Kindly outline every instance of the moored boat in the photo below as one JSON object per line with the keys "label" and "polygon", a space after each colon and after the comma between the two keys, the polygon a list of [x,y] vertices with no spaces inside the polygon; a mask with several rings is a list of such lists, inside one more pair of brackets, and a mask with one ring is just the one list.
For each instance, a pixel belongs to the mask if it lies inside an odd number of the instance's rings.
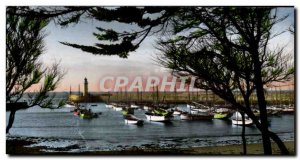
{"label": "moored boat", "polygon": [[225,119],[229,118],[229,113],[215,113],[214,115],[214,119]]}
{"label": "moored boat", "polygon": [[113,105],[111,104],[105,104],[106,108],[113,108]]}
{"label": "moored boat", "polygon": [[147,120],[161,122],[169,121],[172,120],[173,116],[173,114],[172,116],[173,112],[170,112],[166,110],[159,108],[155,108],[153,111],[149,112],[147,112],[145,113]]}
{"label": "moored boat", "polygon": [[158,115],[151,112],[147,112],[145,113],[147,120],[151,121],[160,122],[164,122],[172,120],[172,116],[168,116]]}
{"label": "moored boat", "polygon": [[212,120],[214,116],[215,115],[209,114],[190,114],[186,112],[182,113],[181,112],[180,119],[183,120]]}
{"label": "moored boat", "polygon": [[177,116],[181,114],[181,112],[176,110],[173,112],[174,117],[175,116]]}
{"label": "moored boat", "polygon": [[[243,125],[243,122],[241,113],[237,112],[235,112],[233,116],[231,118],[232,124],[235,125]],[[253,125],[253,123],[252,119],[250,119],[245,113],[245,126],[249,126]]]}
{"label": "moored boat", "polygon": [[114,107],[113,109],[116,111],[122,111],[122,108],[120,107]]}
{"label": "moored boat", "polygon": [[282,113],[289,114],[293,114],[294,112],[294,108],[290,107],[286,107],[288,108],[283,108],[282,111]]}
{"label": "moored boat", "polygon": [[[238,120],[232,119],[232,124],[234,125],[238,125],[242,126],[243,125],[243,121],[242,120]],[[253,125],[253,121],[250,119],[245,119],[245,126],[249,126]]]}
{"label": "moored boat", "polygon": [[131,103],[130,108],[134,108],[135,109],[139,108],[139,106],[134,104],[132,104]]}
{"label": "moored boat", "polygon": [[125,116],[124,117],[125,124],[132,124],[139,125],[143,125],[144,121],[140,119],[139,119],[136,117],[130,114],[129,114]]}
{"label": "moored boat", "polygon": [[127,114],[132,114],[133,116],[134,112],[134,109],[132,108],[123,108],[122,113],[124,116],[129,115]]}
{"label": "moored boat", "polygon": [[217,119],[227,119],[231,116],[232,112],[227,108],[217,108],[214,113],[214,118]]}
{"label": "moored boat", "polygon": [[142,108],[146,111],[149,111],[151,109],[149,108],[151,107],[145,106]]}
{"label": "moored boat", "polygon": [[190,109],[194,109],[195,107],[195,106],[190,104],[186,104],[187,108]]}
{"label": "moored boat", "polygon": [[67,108],[72,108],[76,107],[76,106],[72,104],[68,104],[68,103],[63,106]]}

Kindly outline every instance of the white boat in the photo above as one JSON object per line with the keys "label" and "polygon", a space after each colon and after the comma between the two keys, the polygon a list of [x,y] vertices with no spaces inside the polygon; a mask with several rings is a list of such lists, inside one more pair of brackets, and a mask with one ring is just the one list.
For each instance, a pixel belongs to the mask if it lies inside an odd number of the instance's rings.
{"label": "white boat", "polygon": [[[232,119],[232,124],[235,125],[241,125],[242,126],[243,125],[243,121],[241,120],[236,120]],[[253,124],[253,123],[252,119],[245,119],[245,126],[249,126]]]}
{"label": "white boat", "polygon": [[139,108],[139,106],[132,104],[131,103],[131,108]]}
{"label": "white boat", "polygon": [[176,111],[176,109],[173,113],[174,116],[178,116],[182,114],[181,113],[180,111]]}
{"label": "white boat", "polygon": [[149,108],[151,107],[145,106],[142,108],[146,111],[149,111],[151,109]]}
{"label": "white boat", "polygon": [[191,118],[189,118],[188,114],[181,114],[180,117],[181,120],[189,120]]}
{"label": "white boat", "polygon": [[125,124],[132,124],[139,125],[143,125],[144,121],[140,119],[139,119],[136,117],[130,114],[126,115],[124,118]]}
{"label": "white boat", "polygon": [[120,107],[114,107],[114,110],[117,111],[122,111],[122,108]]}
{"label": "white boat", "polygon": [[[237,112],[235,112],[231,118],[233,126],[234,125],[243,125],[243,122],[241,113]],[[254,124],[253,123],[252,119],[250,119],[245,113],[245,126],[249,126]]]}
{"label": "white boat", "polygon": [[69,104],[65,104],[64,107],[69,108],[74,108],[75,106],[76,105]]}
{"label": "white boat", "polygon": [[214,111],[217,113],[222,113],[229,112],[229,109],[227,108],[218,108]]}
{"label": "white boat", "polygon": [[281,112],[286,113],[294,113],[294,108],[290,107],[288,107],[281,110],[283,111]]}
{"label": "white boat", "polygon": [[[191,110],[196,111],[197,111],[196,115],[198,112],[206,113],[210,111],[209,109],[199,108],[194,108]],[[193,113],[192,112],[192,114],[193,114]]]}
{"label": "white boat", "polygon": [[113,108],[113,105],[109,104],[104,105],[107,107],[105,108]]}
{"label": "white boat", "polygon": [[169,121],[173,118],[168,116],[163,116],[155,115],[151,113],[145,113],[147,120],[151,121],[160,122]]}
{"label": "white boat", "polygon": [[198,110],[195,109],[191,109],[190,112],[192,114],[198,114]]}
{"label": "white boat", "polygon": [[192,109],[196,108],[195,107],[194,105],[187,104],[187,108]]}

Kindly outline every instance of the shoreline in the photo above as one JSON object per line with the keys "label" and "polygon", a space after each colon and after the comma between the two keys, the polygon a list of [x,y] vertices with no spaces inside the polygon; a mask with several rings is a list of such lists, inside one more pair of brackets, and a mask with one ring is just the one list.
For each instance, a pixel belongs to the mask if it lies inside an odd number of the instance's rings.
{"label": "shoreline", "polygon": [[[68,147],[58,149],[58,150],[50,152],[45,151],[47,147],[43,146],[27,147],[30,145],[35,144],[35,142],[30,140],[15,139],[13,140],[6,140],[6,154],[11,156],[18,155],[154,155],[205,155],[209,156],[218,155],[243,155],[242,144],[235,144],[220,146],[195,147],[187,148],[167,148],[151,147],[143,148],[133,147],[129,149],[120,150],[102,151],[101,150],[97,151],[72,152],[68,152],[69,150],[77,147],[76,145],[66,146]],[[247,144],[247,155],[263,155],[262,143],[254,143],[252,144]],[[290,152],[290,156],[296,155],[295,152],[295,144],[293,140],[284,142],[286,146]],[[272,149],[274,155],[280,155],[280,152],[276,144],[272,141]]]}

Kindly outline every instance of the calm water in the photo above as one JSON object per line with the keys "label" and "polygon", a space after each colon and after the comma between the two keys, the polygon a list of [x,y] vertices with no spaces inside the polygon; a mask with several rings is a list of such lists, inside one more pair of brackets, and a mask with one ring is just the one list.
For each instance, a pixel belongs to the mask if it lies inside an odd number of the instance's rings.
{"label": "calm water", "polygon": [[[15,122],[10,132],[12,137],[18,136],[33,137],[38,142],[36,145],[46,146],[54,148],[66,147],[72,145],[79,146],[68,151],[116,150],[133,147],[147,147],[151,146],[169,147],[211,146],[241,143],[241,127],[234,126],[229,122],[215,119],[211,121],[185,121],[175,120],[170,123],[151,122],[147,121],[143,110],[135,110],[136,116],[145,120],[144,125],[139,127],[134,125],[125,125],[121,112],[114,111],[105,107],[103,103],[98,103],[96,107],[89,105],[93,112],[103,112],[98,118],[88,120],[73,116],[70,108],[64,108],[55,110],[43,109],[36,107],[17,112]],[[278,134],[284,141],[294,140],[294,115],[284,115],[280,117],[270,117],[271,122],[270,129]],[[254,127],[246,127],[247,141],[250,143],[261,142],[260,132]],[[5,120],[8,121],[8,112]]]}

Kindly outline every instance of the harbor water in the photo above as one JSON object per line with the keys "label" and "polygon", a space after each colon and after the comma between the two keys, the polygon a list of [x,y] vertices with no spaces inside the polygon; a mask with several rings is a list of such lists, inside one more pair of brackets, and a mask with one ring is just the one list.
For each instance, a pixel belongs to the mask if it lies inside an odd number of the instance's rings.
{"label": "harbor water", "polygon": [[[103,113],[97,118],[89,119],[84,119],[74,116],[72,112],[73,108],[64,108],[52,110],[40,108],[36,106],[25,110],[18,111],[15,117],[15,121],[10,131],[9,139],[20,137],[38,142],[32,146],[46,146],[49,152],[54,151],[64,151],[75,152],[94,151],[99,150],[103,151],[110,150],[119,150],[136,147],[139,148],[156,147],[167,148],[185,148],[190,147],[213,146],[242,143],[241,138],[242,127],[232,125],[231,121],[227,121],[216,119],[209,121],[183,121],[176,118],[169,123],[152,122],[147,121],[143,110],[135,110],[135,116],[144,120],[145,122],[143,126],[129,125],[125,124],[124,119],[121,112],[106,108],[104,103],[84,104],[95,113]],[[294,126],[294,115],[277,116],[269,117],[270,125],[270,130],[278,134],[280,138],[286,141],[293,141],[295,129]],[[259,130],[254,126],[246,127],[247,143],[261,143],[261,136]],[[8,122],[9,114],[7,111],[6,116],[6,123]],[[185,109],[184,105],[179,105],[180,108]]]}

